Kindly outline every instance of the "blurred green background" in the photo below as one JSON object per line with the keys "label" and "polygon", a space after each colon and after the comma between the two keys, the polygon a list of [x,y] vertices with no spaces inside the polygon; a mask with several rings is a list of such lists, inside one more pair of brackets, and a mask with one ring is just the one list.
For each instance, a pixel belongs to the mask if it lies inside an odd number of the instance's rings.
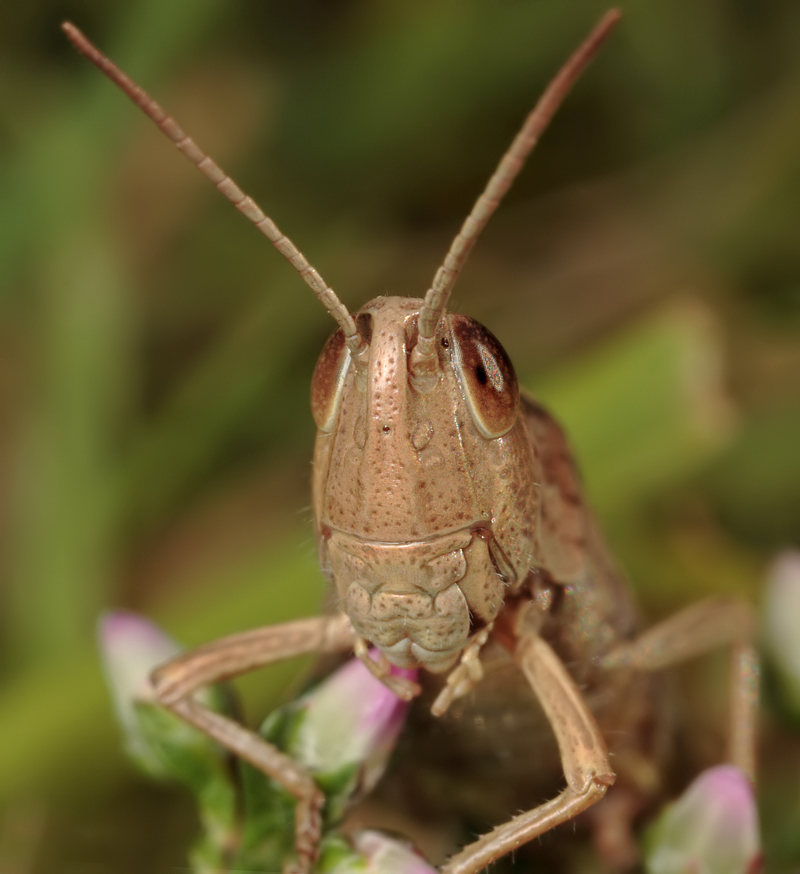
{"label": "blurred green background", "polygon": [[[0,12],[0,871],[21,874],[58,871],[158,872],[178,868],[195,825],[186,797],[142,782],[123,760],[94,649],[95,617],[112,605],[146,612],[185,644],[320,609],[324,596],[315,563],[308,505],[313,425],[308,409],[309,376],[332,321],[280,256],[63,37],[57,25],[68,17],[157,97],[288,233],[352,309],[379,293],[421,294],[482,185],[548,78],[606,8],[594,0],[283,0],[8,1]],[[800,11],[796,0],[629,0],[623,23],[573,93],[474,252],[458,285],[452,306],[485,322],[504,341],[524,382],[554,409],[572,435],[589,494],[651,620],[709,593],[734,592],[759,601],[765,565],[778,549],[800,540]],[[800,859],[800,739],[765,706],[761,796],[769,871],[794,871]],[[683,672],[678,702],[688,726],[682,752],[692,770],[718,761],[724,712],[723,664],[711,658]],[[243,684],[250,714],[261,715],[298,673],[290,664]]]}

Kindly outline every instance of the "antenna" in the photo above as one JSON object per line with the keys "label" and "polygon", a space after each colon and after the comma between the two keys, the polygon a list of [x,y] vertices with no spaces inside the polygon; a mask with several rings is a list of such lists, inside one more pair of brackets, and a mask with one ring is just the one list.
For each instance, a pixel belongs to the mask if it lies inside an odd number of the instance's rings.
{"label": "antenna", "polygon": [[595,55],[621,17],[621,11],[613,9],[605,14],[589,35],[567,61],[552,80],[527,118],[455,238],[426,295],[418,317],[418,339],[411,356],[410,366],[412,380],[421,388],[435,380],[438,364],[434,343],[437,326],[444,313],[451,292],[465,261],[483,229],[522,168],[527,158],[574,83]]}
{"label": "antenna", "polygon": [[173,118],[142,88],[105,56],[72,23],[64,22],[62,29],[72,44],[110,79],[156,124],[176,146],[221,193],[272,242],[275,247],[290,263],[322,303],[343,331],[347,345],[356,360],[366,345],[346,307],[294,244],[263,211],[251,197],[245,194],[231,178],[187,135]]}

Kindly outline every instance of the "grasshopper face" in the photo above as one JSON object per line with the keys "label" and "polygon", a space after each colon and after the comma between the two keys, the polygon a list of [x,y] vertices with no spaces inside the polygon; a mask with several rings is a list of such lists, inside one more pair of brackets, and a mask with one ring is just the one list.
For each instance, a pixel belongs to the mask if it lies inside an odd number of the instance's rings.
{"label": "grasshopper face", "polygon": [[314,507],[321,565],[331,579],[358,634],[380,648],[394,665],[443,671],[452,666],[473,630],[492,622],[501,607],[506,590],[522,580],[535,560],[538,508],[536,461],[520,410],[518,384],[509,357],[489,331],[469,317],[445,314],[436,330],[437,379],[420,387],[414,383],[409,364],[416,341],[421,300],[386,296],[369,302],[355,318],[367,348],[355,358],[338,330],[320,355],[312,385],[312,408],[318,428],[314,465]]}

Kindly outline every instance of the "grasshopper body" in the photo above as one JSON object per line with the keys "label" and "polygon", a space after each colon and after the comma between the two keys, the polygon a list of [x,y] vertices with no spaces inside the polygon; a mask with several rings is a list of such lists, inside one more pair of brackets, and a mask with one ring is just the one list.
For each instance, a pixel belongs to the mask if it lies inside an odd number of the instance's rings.
{"label": "grasshopper body", "polygon": [[[200,686],[302,653],[353,651],[375,675],[406,700],[421,695],[431,715],[422,727],[418,761],[453,764],[468,772],[471,759],[490,763],[486,773],[474,775],[472,799],[462,794],[452,805],[497,822],[496,808],[531,807],[449,857],[442,870],[448,874],[470,874],[595,805],[619,778],[615,805],[595,807],[598,845],[609,863],[619,868],[633,862],[636,848],[627,831],[631,818],[656,784],[650,758],[654,748],[651,672],[720,645],[732,646],[734,683],[729,758],[752,775],[756,667],[749,610],[737,601],[719,600],[700,604],[640,635],[632,597],[608,555],[594,521],[585,507],[564,435],[550,416],[520,390],[507,353],[487,329],[467,317],[447,312],[448,296],[471,249],[564,96],[620,17],[615,10],[606,15],[550,83],[469,214],[424,298],[376,298],[352,316],[324,280],[266,214],[213,162],[161,107],[70,25],[63,26],[73,43],[124,90],[216,187],[276,246],[315,293],[339,326],[320,356],[312,383],[312,410],[318,431],[314,460],[313,503],[321,567],[336,591],[338,613],[232,635],[180,656],[153,673],[154,692],[163,705],[272,777],[297,799],[294,871],[309,872],[317,856],[324,798],[308,772],[252,731],[206,708],[191,694]],[[550,801],[515,795],[543,762],[559,761],[564,780]],[[530,729],[543,715],[559,757],[542,754],[541,734]],[[422,685],[391,674],[390,666],[422,668]],[[378,662],[367,654],[370,644],[381,650]],[[620,748],[610,759],[607,738]]]}

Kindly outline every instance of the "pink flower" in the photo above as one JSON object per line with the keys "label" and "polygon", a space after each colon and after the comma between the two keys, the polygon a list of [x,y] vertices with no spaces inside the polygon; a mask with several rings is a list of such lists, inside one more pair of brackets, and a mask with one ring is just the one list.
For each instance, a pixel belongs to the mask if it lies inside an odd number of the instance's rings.
{"label": "pink flower", "polygon": [[665,809],[649,835],[646,870],[649,874],[753,874],[760,869],[761,856],[757,812],[751,783],[743,772],[730,764],[705,770],[689,787],[679,799]]}
{"label": "pink flower", "polygon": [[348,844],[352,852],[343,852],[343,846],[328,856],[323,852],[318,870],[323,874],[436,874],[436,869],[427,863],[423,857],[415,851],[410,844],[390,837],[381,832],[370,830],[362,830],[351,835]]}
{"label": "pink flower", "polygon": [[134,756],[141,757],[145,752],[135,709],[136,702],[152,703],[154,699],[149,677],[152,669],[175,656],[180,650],[178,644],[152,623],[134,613],[118,611],[108,613],[101,618],[98,629],[100,649],[105,673],[117,714],[124,730],[129,750]]}
{"label": "pink flower", "polygon": [[778,556],[768,572],[763,617],[763,632],[764,646],[779,676],[781,689],[786,703],[793,712],[800,714],[800,551],[795,550],[785,552]]}
{"label": "pink flower", "polygon": [[367,830],[356,833],[353,837],[354,848],[367,858],[367,871],[371,874],[435,874],[436,870],[408,844],[391,838],[377,831]]}
{"label": "pink flower", "polygon": [[[333,772],[349,765],[363,764],[361,787],[366,792],[377,782],[393,750],[405,720],[409,705],[373,676],[359,660],[353,658],[308,695],[304,701],[306,713],[292,744],[292,754],[313,772]],[[392,667],[393,675],[414,679],[417,672]]]}

